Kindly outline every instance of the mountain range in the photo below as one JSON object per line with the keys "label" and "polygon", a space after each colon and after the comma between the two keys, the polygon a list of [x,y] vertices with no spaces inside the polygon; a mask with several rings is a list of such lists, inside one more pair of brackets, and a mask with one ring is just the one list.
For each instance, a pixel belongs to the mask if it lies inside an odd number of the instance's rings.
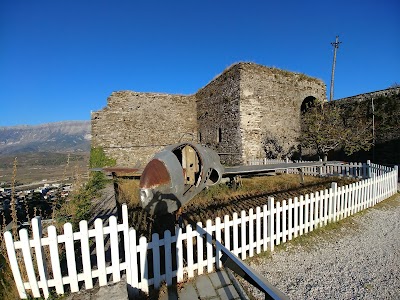
{"label": "mountain range", "polygon": [[59,122],[36,125],[0,126],[0,156],[13,155],[23,153],[47,152],[64,153],[90,152],[91,129],[91,125],[90,121],[64,121]]}

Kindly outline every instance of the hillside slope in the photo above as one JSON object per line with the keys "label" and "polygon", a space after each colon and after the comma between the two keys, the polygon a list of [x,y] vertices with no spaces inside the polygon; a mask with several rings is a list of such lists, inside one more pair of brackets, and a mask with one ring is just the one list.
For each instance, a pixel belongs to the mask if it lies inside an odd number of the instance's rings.
{"label": "hillside slope", "polygon": [[66,121],[62,122],[50,123],[31,126],[27,125],[4,127],[0,127],[0,156],[14,155],[21,153],[48,152],[57,152],[61,153],[72,152],[90,152],[91,126],[90,121]]}

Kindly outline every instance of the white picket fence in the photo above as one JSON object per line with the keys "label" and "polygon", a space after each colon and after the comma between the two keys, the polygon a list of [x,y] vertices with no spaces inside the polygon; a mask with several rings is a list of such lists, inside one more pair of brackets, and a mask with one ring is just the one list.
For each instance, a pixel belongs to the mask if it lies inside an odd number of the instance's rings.
{"label": "white picket fence", "polygon": [[[93,279],[97,279],[100,286],[105,285],[109,282],[118,282],[125,271],[129,293],[135,294],[139,291],[148,292],[150,286],[159,287],[164,280],[168,286],[172,284],[175,277],[177,282],[220,268],[220,252],[222,245],[243,259],[267,250],[274,251],[274,245],[278,245],[329,223],[337,221],[372,206],[397,192],[398,168],[390,168],[371,164],[343,166],[339,169],[335,170],[336,174],[349,174],[353,173],[357,176],[363,176],[365,171],[371,178],[341,187],[335,183],[328,189],[276,203],[273,198],[268,198],[268,205],[227,216],[222,221],[219,217],[213,222],[209,219],[204,228],[202,224],[189,225],[184,229],[177,228],[173,236],[168,230],[160,239],[158,234],[153,234],[150,242],[144,237],[138,237],[135,230],[128,228],[127,209],[123,205],[123,224],[117,224],[115,217],[111,217],[109,226],[104,227],[101,220],[96,220],[94,229],[88,230],[86,221],[80,222],[80,231],[73,233],[70,224],[64,224],[64,234],[57,236],[55,228],[49,226],[48,237],[42,237],[41,230],[37,218],[32,225],[33,239],[29,240],[26,229],[20,230],[20,241],[13,241],[10,231],[4,234],[13,273],[21,298],[27,298],[27,290],[31,290],[34,297],[40,297],[40,289],[46,298],[53,287],[59,295],[69,289],[72,293],[84,287],[88,289],[93,288]],[[16,251],[21,251],[27,275],[27,281],[23,280],[17,259]],[[64,276],[60,265],[59,245],[65,245],[66,270]],[[47,273],[46,260],[43,255],[45,247],[49,247],[52,271]],[[105,239],[110,239],[111,251],[111,259],[107,260],[104,253]],[[82,255],[82,266],[78,266],[75,260]],[[96,256],[89,251],[92,240]],[[123,236],[123,242],[118,243],[118,232]],[[123,247],[124,255],[119,255],[120,251],[119,247]],[[34,260],[38,266],[34,268]]]}
{"label": "white picket fence", "polygon": [[[366,179],[372,176],[377,176],[387,172],[390,168],[389,167],[377,165],[372,163],[369,160],[365,163],[358,162],[354,162],[339,164],[334,164],[322,166],[316,166],[302,167],[303,175],[320,176],[330,176],[349,177]],[[278,171],[283,172],[290,174],[298,174],[299,172],[297,168],[290,168],[291,161],[287,159],[286,160],[274,159],[262,159],[254,159],[248,160],[248,165],[260,165],[281,164],[288,163],[288,169]],[[309,162],[313,162],[311,161],[297,161],[302,163]]]}
{"label": "white picket fence", "polygon": [[[109,225],[104,227],[102,219],[95,220],[93,229],[88,229],[88,221],[79,222],[79,232],[73,232],[72,224],[66,223],[63,227],[63,234],[57,234],[56,226],[48,226],[47,231],[47,236],[43,236],[41,221],[39,217],[33,218],[31,226],[33,239],[29,239],[27,230],[22,228],[19,232],[20,241],[14,241],[10,230],[4,233],[5,241],[11,268],[20,297],[25,300],[28,296],[26,290],[31,290],[33,297],[41,297],[40,289],[45,298],[49,297],[50,291],[54,287],[57,294],[65,294],[64,286],[68,284],[70,292],[78,292],[80,288],[79,284],[83,281],[86,289],[93,289],[93,279],[97,279],[100,286],[108,285],[109,280],[107,275],[112,274],[112,282],[119,282],[121,278],[121,272],[128,268],[125,258],[120,256],[119,232],[128,237],[128,214],[126,206],[123,206],[123,224],[117,224],[116,216],[111,216],[108,221]],[[106,253],[105,248],[108,241],[111,254],[111,258],[106,260]],[[22,274],[29,280],[24,282]],[[61,265],[64,259],[66,266]],[[59,246],[64,246],[61,250]]]}

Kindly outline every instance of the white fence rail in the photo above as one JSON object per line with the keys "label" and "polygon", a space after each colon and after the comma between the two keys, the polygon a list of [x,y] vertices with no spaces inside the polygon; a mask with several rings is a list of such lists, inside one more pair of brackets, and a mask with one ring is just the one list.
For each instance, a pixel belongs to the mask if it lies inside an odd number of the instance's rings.
{"label": "white fence rail", "polygon": [[[13,273],[21,298],[26,298],[28,289],[37,298],[41,291],[46,298],[49,294],[49,290],[54,288],[59,295],[65,292],[65,284],[72,293],[84,286],[87,290],[93,287],[93,278],[97,278],[100,285],[105,285],[112,279],[113,283],[119,281],[121,275],[125,270],[129,291],[134,294],[140,291],[147,292],[150,286],[159,287],[163,280],[170,286],[175,278],[179,282],[205,272],[211,272],[221,266],[219,243],[214,243],[213,238],[242,259],[267,250],[273,251],[275,246],[297,237],[329,223],[337,221],[369,207],[397,193],[398,167],[391,168],[370,164],[347,165],[331,172],[335,173],[362,176],[369,174],[371,178],[341,187],[335,183],[328,189],[276,203],[273,198],[268,198],[268,205],[227,216],[222,220],[218,217],[214,222],[208,220],[204,228],[201,223],[189,225],[183,230],[178,227],[173,235],[167,230],[161,240],[158,234],[153,234],[150,242],[144,237],[137,237],[135,229],[128,229],[127,208],[123,207],[123,224],[118,225],[115,217],[111,217],[109,226],[103,227],[101,220],[96,220],[94,229],[88,230],[86,221],[81,222],[80,231],[73,233],[70,224],[64,224],[64,234],[57,236],[55,228],[49,227],[48,237],[42,237],[40,226],[33,224],[33,239],[29,240],[26,230],[20,230],[20,241],[13,241],[10,231],[5,233],[7,249]],[[66,275],[61,274],[59,244],[65,245]],[[24,281],[18,264],[16,252],[21,250],[28,281]],[[107,260],[103,251],[106,238],[110,238],[111,250],[111,260]],[[46,260],[43,253],[46,246],[50,250],[51,271],[47,272]],[[123,242],[118,246],[118,232],[123,235]],[[75,262],[80,254],[82,266]],[[96,254],[90,252],[91,241]],[[119,255],[122,246],[125,255]]]}

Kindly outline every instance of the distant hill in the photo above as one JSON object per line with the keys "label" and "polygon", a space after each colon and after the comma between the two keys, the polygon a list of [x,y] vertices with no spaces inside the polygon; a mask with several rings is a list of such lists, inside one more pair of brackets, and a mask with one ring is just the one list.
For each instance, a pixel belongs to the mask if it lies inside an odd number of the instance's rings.
{"label": "distant hill", "polygon": [[45,152],[62,153],[81,153],[90,151],[91,129],[91,125],[90,121],[66,121],[36,125],[28,125],[0,127],[0,156],[6,156],[27,153]]}

